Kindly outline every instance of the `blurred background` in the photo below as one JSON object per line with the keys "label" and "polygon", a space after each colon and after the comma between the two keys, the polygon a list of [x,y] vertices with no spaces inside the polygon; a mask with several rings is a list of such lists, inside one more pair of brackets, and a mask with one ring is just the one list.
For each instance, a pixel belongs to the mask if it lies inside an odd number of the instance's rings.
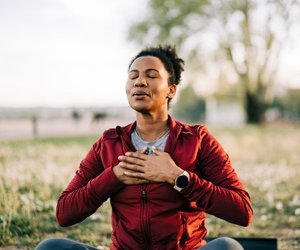
{"label": "blurred background", "polygon": [[185,61],[185,70],[182,83],[169,111],[176,118],[189,123],[204,123],[224,147],[252,197],[255,215],[252,225],[246,229],[231,225],[208,215],[208,226],[211,236],[228,235],[238,237],[272,237],[278,239],[279,249],[300,249],[300,186],[298,181],[300,176],[300,63],[300,0],[228,0],[191,0],[187,1],[171,0],[86,1],[72,0],[0,0],[0,191],[0,249],[31,249],[43,238],[53,236],[66,236],[95,245],[109,246],[110,229],[110,208],[108,203],[103,205],[96,214],[81,224],[63,230],[56,225],[54,214],[57,197],[72,177],[85,153],[106,128],[124,125],[134,120],[134,114],[128,106],[124,88],[127,77],[127,68],[132,57],[143,47],[167,43],[176,45],[178,53]]}

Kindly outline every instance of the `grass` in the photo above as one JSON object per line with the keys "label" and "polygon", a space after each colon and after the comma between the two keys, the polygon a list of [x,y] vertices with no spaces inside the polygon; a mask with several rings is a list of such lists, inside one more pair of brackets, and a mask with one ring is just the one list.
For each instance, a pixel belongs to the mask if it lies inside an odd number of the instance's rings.
{"label": "grass", "polygon": [[[95,214],[80,224],[67,228],[61,228],[57,225],[54,214],[57,198],[72,177],[84,155],[98,136],[84,137],[52,138],[1,142],[0,155],[0,249],[33,249],[38,242],[47,237],[56,236],[68,237],[94,245],[110,246],[110,211],[109,203],[105,203]],[[208,216],[207,223],[210,236],[230,235],[236,237],[278,237],[279,249],[299,249],[300,245],[300,167],[300,127],[295,125],[285,126],[274,125],[261,127],[249,126],[241,128],[211,129],[212,134],[218,139],[229,154],[233,164],[243,182],[251,194],[254,210],[254,217],[250,226],[245,228],[230,224],[212,216]]]}

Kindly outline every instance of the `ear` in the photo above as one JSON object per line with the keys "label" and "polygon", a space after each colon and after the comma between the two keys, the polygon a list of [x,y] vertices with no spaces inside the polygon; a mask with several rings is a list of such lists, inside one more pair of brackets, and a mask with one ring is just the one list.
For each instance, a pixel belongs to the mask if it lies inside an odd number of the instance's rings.
{"label": "ear", "polygon": [[175,95],[176,94],[177,86],[178,85],[172,84],[170,85],[169,86],[169,92],[167,96],[167,97],[172,99]]}

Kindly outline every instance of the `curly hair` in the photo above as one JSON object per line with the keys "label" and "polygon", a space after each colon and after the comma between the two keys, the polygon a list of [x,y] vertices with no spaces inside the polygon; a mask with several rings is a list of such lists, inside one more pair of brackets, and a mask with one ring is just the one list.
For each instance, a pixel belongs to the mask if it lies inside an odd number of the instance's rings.
{"label": "curly hair", "polygon": [[131,61],[128,68],[129,69],[134,61],[138,58],[144,56],[152,56],[156,57],[160,59],[164,65],[170,76],[169,79],[169,84],[173,84],[177,85],[180,83],[181,79],[181,74],[183,70],[184,72],[183,64],[184,66],[184,60],[178,57],[175,46],[167,45],[161,46],[163,45],[160,45],[156,47],[148,47],[139,52]]}

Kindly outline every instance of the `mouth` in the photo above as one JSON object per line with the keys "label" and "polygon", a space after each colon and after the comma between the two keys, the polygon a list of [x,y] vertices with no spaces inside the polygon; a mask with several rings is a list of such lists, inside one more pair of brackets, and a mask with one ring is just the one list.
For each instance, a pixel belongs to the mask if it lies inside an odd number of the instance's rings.
{"label": "mouth", "polygon": [[132,96],[141,97],[145,96],[149,96],[149,94],[143,91],[137,91],[133,93]]}

